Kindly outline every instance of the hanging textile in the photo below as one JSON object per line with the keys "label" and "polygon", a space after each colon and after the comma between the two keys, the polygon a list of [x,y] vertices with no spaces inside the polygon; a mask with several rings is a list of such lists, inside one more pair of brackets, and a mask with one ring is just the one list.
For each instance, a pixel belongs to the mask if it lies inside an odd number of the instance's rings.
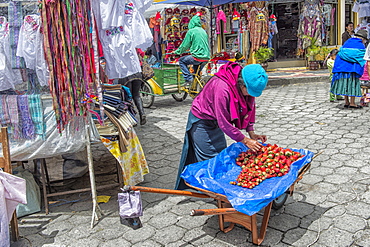
{"label": "hanging textile", "polygon": [[369,0],[357,0],[354,4],[352,10],[354,12],[358,13],[358,17],[360,18],[364,18],[365,17],[370,16],[370,4]]}
{"label": "hanging textile", "polygon": [[92,27],[91,8],[89,0],[57,0],[53,1],[43,0],[42,17],[44,40],[44,49],[50,73],[49,87],[53,98],[53,106],[56,117],[58,129],[61,132],[68,122],[72,120],[74,116],[84,116],[90,105],[80,102],[88,95],[93,95],[97,90],[95,70],[93,59],[93,47],[90,33],[93,29]]}
{"label": "hanging textile", "polygon": [[254,2],[249,6],[251,6],[250,13],[248,20],[248,30],[250,30],[251,52],[253,52],[257,50],[261,45],[267,45],[268,39],[268,10],[264,2]]}
{"label": "hanging textile", "polygon": [[2,91],[15,88],[14,85],[16,84],[15,77],[15,76],[11,67],[11,56],[10,47],[9,24],[4,16],[0,16],[0,91]]}
{"label": "hanging textile", "polygon": [[300,21],[298,31],[298,49],[306,49],[310,45],[312,40],[308,38],[303,38],[304,34],[309,37],[312,37],[316,45],[321,46],[322,44],[322,26],[323,20],[322,13],[321,4],[320,0],[305,0],[300,17]]}
{"label": "hanging textile", "polygon": [[128,134],[129,138],[128,140],[129,144],[126,152],[122,153],[120,149],[118,140],[116,140],[109,138],[101,137],[102,142],[118,161],[121,165],[124,183],[126,185],[135,185],[139,183],[144,181],[144,175],[149,173],[149,169],[145,158],[144,153],[136,133],[132,127]]}
{"label": "hanging textile", "polygon": [[16,54],[19,37],[19,34],[21,26],[23,22],[22,2],[20,1],[10,1],[8,5],[9,28],[10,43],[11,65],[13,69],[25,68],[24,60],[18,56]]}
{"label": "hanging textile", "polygon": [[137,120],[134,118],[135,112],[133,106],[132,97],[129,91],[129,89],[120,85],[103,85],[104,90],[103,99],[103,105],[105,110],[105,114],[109,120],[105,120],[106,126],[102,126],[96,124],[98,131],[101,136],[102,142],[117,160],[120,164],[125,185],[135,185],[140,182],[144,181],[144,175],[150,172],[144,154],[141,144],[134,130],[133,126],[137,124]]}
{"label": "hanging textile", "polygon": [[93,0],[92,3],[100,40],[102,45],[106,62],[106,73],[109,79],[122,78],[141,72],[141,67],[135,49],[139,47],[145,49],[152,45],[153,38],[148,25],[143,16],[144,11],[151,5],[152,0],[132,0],[128,1],[114,0]]}
{"label": "hanging textile", "polygon": [[43,40],[42,35],[40,30],[41,26],[41,19],[39,15],[26,15],[20,30],[18,44],[17,48],[16,55],[24,58],[25,63],[26,67],[30,69],[35,70],[38,78],[38,80],[41,86],[47,86],[48,84],[49,73],[46,62],[43,49]]}

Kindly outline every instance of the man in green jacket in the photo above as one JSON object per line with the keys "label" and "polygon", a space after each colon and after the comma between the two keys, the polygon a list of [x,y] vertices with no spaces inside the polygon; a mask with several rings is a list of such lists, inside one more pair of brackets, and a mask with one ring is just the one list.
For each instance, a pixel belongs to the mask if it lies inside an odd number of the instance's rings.
{"label": "man in green jacket", "polygon": [[[195,72],[197,71],[199,66],[204,66],[205,62],[207,62],[210,58],[210,51],[208,37],[206,31],[202,28],[201,23],[200,14],[197,13],[190,21],[189,25],[189,29],[183,41],[177,50],[174,51],[174,53],[180,55],[188,50],[189,50],[191,55],[182,56],[179,60],[179,65],[186,83],[188,85],[192,84],[193,76],[189,71],[187,66],[192,64]],[[203,68],[201,67],[200,70]]]}

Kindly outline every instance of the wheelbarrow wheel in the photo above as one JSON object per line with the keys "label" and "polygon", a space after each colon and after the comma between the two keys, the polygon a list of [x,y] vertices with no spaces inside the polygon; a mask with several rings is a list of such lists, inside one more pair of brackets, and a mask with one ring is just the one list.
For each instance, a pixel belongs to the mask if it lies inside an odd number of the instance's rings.
{"label": "wheelbarrow wheel", "polygon": [[172,96],[176,101],[181,102],[185,100],[187,98],[188,94],[186,92],[182,91],[180,93],[176,93],[172,94]]}
{"label": "wheelbarrow wheel", "polygon": [[284,204],[286,201],[288,197],[288,193],[286,192],[284,193],[275,199],[273,201],[272,208],[276,210],[281,208]]}
{"label": "wheelbarrow wheel", "polygon": [[154,102],[154,98],[153,91],[151,87],[148,82],[144,81],[141,86],[141,91],[140,89],[141,97],[143,102],[143,106],[144,108],[148,108],[152,106]]}

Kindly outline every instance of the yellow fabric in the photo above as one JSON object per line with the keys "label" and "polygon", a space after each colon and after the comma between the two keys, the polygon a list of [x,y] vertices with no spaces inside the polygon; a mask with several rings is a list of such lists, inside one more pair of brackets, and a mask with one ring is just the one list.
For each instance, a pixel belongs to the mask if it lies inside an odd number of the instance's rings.
{"label": "yellow fabric", "polygon": [[106,203],[110,200],[111,196],[97,196],[97,202],[99,203],[104,202],[102,203]]}
{"label": "yellow fabric", "polygon": [[128,141],[127,152],[123,153],[120,150],[118,141],[111,141],[103,137],[101,139],[103,143],[117,160],[121,166],[124,184],[127,185],[135,185],[139,183],[144,181],[144,175],[149,173],[149,169],[147,163],[142,147],[134,129],[131,129],[129,133],[128,132],[129,137]]}

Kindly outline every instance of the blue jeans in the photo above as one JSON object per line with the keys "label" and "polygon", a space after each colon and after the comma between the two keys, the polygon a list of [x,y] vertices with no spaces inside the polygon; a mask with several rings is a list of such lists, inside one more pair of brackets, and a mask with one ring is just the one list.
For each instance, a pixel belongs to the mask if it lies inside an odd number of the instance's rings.
{"label": "blue jeans", "polygon": [[193,76],[190,72],[188,68],[188,65],[193,65],[194,71],[196,72],[198,71],[198,67],[201,66],[200,71],[204,65],[202,62],[196,61],[192,55],[188,55],[181,57],[179,60],[179,65],[184,77],[185,81],[191,81],[193,80]]}

